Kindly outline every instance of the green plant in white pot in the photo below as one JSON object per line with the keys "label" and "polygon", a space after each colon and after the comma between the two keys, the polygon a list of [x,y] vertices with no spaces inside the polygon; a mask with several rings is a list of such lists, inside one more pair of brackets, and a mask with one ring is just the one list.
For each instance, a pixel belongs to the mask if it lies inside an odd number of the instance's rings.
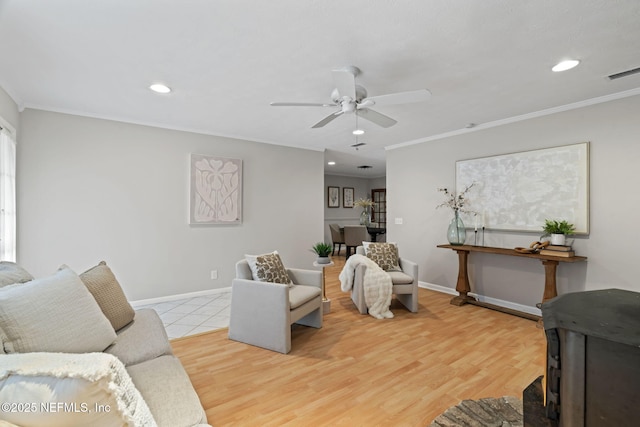
{"label": "green plant in white pot", "polygon": [[550,243],[553,245],[565,245],[566,239],[566,235],[570,235],[574,233],[575,229],[574,225],[565,220],[553,220],[545,219],[545,223],[543,227],[544,234],[550,236]]}
{"label": "green plant in white pot", "polygon": [[318,242],[312,247],[311,251],[318,255],[317,262],[319,264],[329,264],[331,261],[329,257],[332,251],[332,245],[322,242]]}

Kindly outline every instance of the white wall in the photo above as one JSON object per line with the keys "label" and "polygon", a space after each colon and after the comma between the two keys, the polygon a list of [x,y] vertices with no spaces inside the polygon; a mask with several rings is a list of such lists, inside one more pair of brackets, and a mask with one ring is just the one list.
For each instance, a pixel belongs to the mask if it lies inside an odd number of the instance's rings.
{"label": "white wall", "polygon": [[[256,254],[277,249],[288,267],[312,268],[314,256],[308,249],[323,237],[323,153],[311,151],[63,114],[27,109],[20,115],[20,139],[18,149],[18,259],[25,268],[36,276],[50,274],[64,262],[79,273],[105,259],[110,265],[130,299],[137,300],[228,287],[235,276],[235,263],[246,253]],[[230,226],[189,226],[188,221],[189,181],[189,156],[191,152],[243,159],[243,224]],[[210,280],[210,270],[218,270],[219,280]]]}
{"label": "white wall", "polygon": [[[561,264],[558,268],[558,293],[608,288],[617,288],[640,291],[640,283],[637,278],[637,246],[640,241],[640,229],[636,223],[640,205],[640,171],[640,95],[468,133],[387,151],[388,227],[388,239],[399,243],[401,255],[419,263],[420,281],[455,289],[458,268],[456,252],[435,247],[446,242],[446,228],[452,216],[450,211],[434,208],[444,200],[436,188],[455,185],[455,161],[460,160],[590,141],[590,236],[575,239],[576,254],[589,257],[587,263]],[[469,273],[473,291],[491,298],[532,307],[541,300],[544,280],[544,269],[538,260],[472,253],[469,260]],[[507,247],[526,246],[540,238],[539,234],[488,231],[485,238],[485,246]],[[394,218],[403,218],[403,225],[394,225]],[[550,170],[540,173],[554,173]]]}

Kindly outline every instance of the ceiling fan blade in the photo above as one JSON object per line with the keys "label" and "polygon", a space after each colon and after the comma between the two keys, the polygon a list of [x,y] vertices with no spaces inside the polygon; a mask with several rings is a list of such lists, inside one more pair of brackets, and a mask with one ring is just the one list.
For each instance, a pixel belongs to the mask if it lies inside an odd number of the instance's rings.
{"label": "ceiling fan blade", "polygon": [[356,72],[354,71],[355,67],[351,68],[347,67],[348,68],[334,70],[332,71],[334,83],[337,89],[340,96],[341,97],[347,96],[354,100],[356,99],[356,93],[355,76]]}
{"label": "ceiling fan blade", "polygon": [[378,125],[385,128],[391,127],[397,123],[397,121],[385,115],[370,109],[362,109],[357,111],[357,115]]}
{"label": "ceiling fan blade", "polygon": [[338,117],[344,113],[342,111],[338,111],[326,117],[319,122],[315,124],[312,128],[319,128],[324,126],[334,120]]}
{"label": "ceiling fan blade", "polygon": [[271,102],[270,105],[273,106],[309,106],[330,107],[335,107],[338,105],[337,104],[315,103],[305,103],[285,102]]}
{"label": "ceiling fan blade", "polygon": [[363,100],[363,102],[373,101],[377,106],[421,102],[427,101],[431,96],[431,92],[426,89],[412,91],[402,92],[370,97]]}

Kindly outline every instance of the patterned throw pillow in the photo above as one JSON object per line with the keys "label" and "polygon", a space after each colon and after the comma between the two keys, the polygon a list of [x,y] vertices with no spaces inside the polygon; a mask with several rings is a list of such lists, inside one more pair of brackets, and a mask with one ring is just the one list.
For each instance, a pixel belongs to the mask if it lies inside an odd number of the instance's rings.
{"label": "patterned throw pillow", "polygon": [[393,243],[369,243],[364,245],[366,256],[373,260],[379,266],[385,271],[401,271],[399,264],[397,246]]}
{"label": "patterned throw pillow", "polygon": [[285,268],[277,251],[274,252],[260,255],[244,255],[251,269],[254,280],[275,283],[287,284],[291,285],[292,282]]}

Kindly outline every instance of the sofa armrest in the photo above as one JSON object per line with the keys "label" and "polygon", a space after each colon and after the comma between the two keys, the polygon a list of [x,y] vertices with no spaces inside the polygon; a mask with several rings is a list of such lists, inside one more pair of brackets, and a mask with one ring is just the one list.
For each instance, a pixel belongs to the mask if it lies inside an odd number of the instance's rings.
{"label": "sofa armrest", "polygon": [[292,268],[288,268],[287,271],[289,275],[295,284],[319,287],[322,287],[322,272],[320,271],[301,269]]}
{"label": "sofa armrest", "polygon": [[399,259],[399,265],[403,272],[408,275],[414,278],[414,282],[416,282],[417,284],[418,278],[418,264],[412,261],[406,259],[400,258]]}

